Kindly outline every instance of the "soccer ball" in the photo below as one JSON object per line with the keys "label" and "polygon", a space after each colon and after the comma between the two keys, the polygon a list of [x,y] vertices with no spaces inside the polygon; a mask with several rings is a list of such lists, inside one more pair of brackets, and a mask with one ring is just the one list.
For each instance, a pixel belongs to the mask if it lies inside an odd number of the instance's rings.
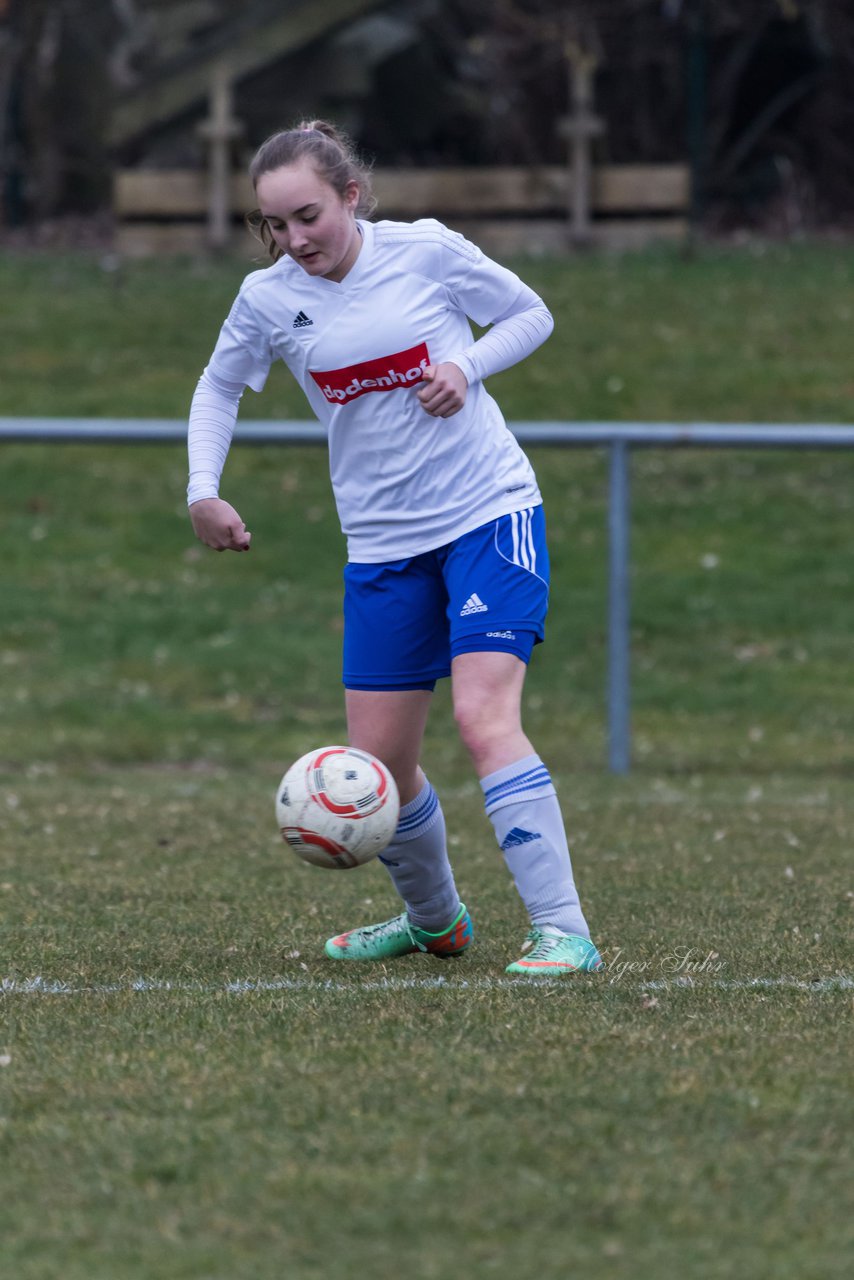
{"label": "soccer ball", "polygon": [[300,758],[285,773],[277,790],[275,808],[281,834],[297,856],[310,863],[327,868],[351,868],[365,863],[383,851],[391,841],[398,823],[400,804],[396,783],[385,765],[368,752],[342,746],[328,746],[311,751]]}

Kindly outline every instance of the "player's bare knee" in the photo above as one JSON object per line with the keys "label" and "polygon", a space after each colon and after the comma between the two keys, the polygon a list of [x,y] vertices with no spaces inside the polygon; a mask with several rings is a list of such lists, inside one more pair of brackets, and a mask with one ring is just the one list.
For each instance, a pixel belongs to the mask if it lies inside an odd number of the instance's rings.
{"label": "player's bare knee", "polygon": [[460,738],[472,757],[476,762],[491,750],[495,742],[503,737],[506,731],[504,717],[495,713],[495,709],[481,700],[457,699],[454,705],[454,714]]}

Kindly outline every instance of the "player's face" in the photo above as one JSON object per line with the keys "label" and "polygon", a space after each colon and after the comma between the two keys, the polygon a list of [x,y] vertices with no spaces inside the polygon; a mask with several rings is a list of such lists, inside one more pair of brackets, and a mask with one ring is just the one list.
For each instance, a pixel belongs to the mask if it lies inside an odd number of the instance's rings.
{"label": "player's face", "polygon": [[360,190],[355,182],[348,184],[343,197],[323,178],[307,160],[266,173],[258,179],[256,190],[260,210],[268,224],[275,243],[310,275],[324,277],[340,283],[354,264],[361,246],[361,236],[354,218]]}

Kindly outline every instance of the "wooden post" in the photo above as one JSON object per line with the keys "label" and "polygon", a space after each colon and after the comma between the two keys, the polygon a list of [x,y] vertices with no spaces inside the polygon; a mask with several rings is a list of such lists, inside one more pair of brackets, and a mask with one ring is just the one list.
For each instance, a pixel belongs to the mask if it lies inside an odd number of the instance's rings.
{"label": "wooden post", "polygon": [[595,56],[585,52],[575,43],[569,42],[566,47],[569,77],[570,115],[559,123],[560,134],[569,141],[569,237],[574,244],[584,244],[590,239],[590,220],[592,185],[591,141],[604,131],[604,122],[593,113],[593,78],[597,63]]}
{"label": "wooden post", "polygon": [[209,145],[208,192],[208,244],[216,250],[227,246],[230,236],[231,212],[231,161],[232,143],[242,132],[243,126],[233,115],[233,94],[230,74],[227,64],[219,63],[213,68],[209,99],[209,117],[199,125],[198,133]]}

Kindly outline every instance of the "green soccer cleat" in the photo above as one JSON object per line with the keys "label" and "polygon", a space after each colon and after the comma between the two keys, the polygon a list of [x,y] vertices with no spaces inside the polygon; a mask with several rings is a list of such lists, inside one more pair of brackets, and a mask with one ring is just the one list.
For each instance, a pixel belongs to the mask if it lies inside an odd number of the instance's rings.
{"label": "green soccer cleat", "polygon": [[352,930],[327,940],[325,950],[327,957],[336,960],[363,961],[384,961],[420,951],[444,958],[460,956],[473,942],[473,928],[471,919],[465,906],[461,903],[459,914],[448,928],[440,933],[430,933],[410,924],[405,913],[385,922]]}
{"label": "green soccer cleat", "polygon": [[521,958],[508,966],[506,970],[507,974],[525,974],[529,976],[559,975],[577,972],[594,972],[604,967],[602,959],[595,946],[591,941],[580,936],[564,933],[553,926],[533,926],[526,939],[525,952]]}

